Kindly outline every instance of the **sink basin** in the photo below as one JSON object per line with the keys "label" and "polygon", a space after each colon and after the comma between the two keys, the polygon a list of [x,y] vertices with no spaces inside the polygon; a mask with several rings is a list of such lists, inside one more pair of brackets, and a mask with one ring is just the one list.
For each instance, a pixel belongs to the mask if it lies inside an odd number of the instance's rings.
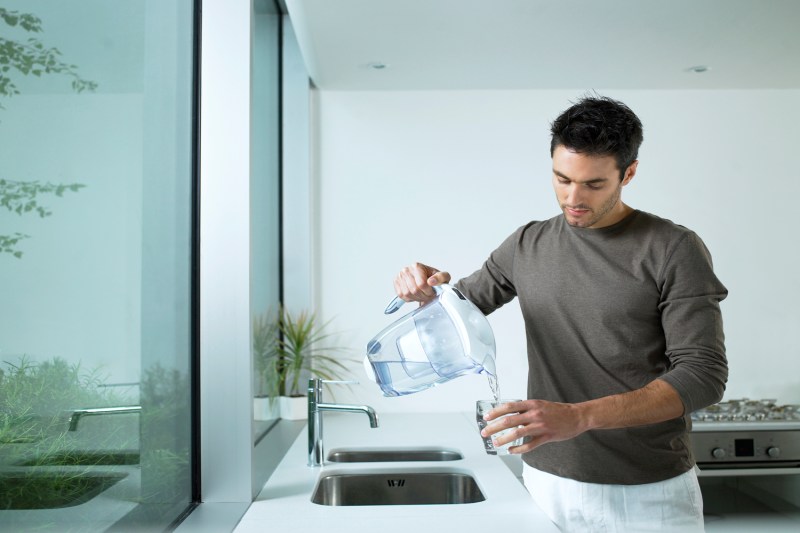
{"label": "sink basin", "polygon": [[316,504],[334,506],[404,505],[453,504],[464,504],[484,501],[485,498],[473,477],[463,473],[440,471],[432,472],[399,472],[332,474],[322,476],[312,496],[312,502]]}
{"label": "sink basin", "polygon": [[365,448],[362,449],[332,450],[327,456],[328,461],[344,463],[359,462],[387,462],[410,461],[451,461],[463,459],[462,453],[452,450],[437,448]]}
{"label": "sink basin", "polygon": [[82,504],[104,491],[126,476],[126,474],[111,473],[97,474],[82,473],[78,474],[68,473],[14,472],[0,474],[0,510],[45,509],[61,508]]}

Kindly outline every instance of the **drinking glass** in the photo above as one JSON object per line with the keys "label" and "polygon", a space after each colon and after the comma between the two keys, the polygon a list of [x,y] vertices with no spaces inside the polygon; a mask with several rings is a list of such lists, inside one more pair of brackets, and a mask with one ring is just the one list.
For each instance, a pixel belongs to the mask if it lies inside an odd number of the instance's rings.
{"label": "drinking glass", "polygon": [[[501,446],[496,446],[493,439],[501,437],[516,428],[507,428],[488,437],[481,437],[487,454],[496,455],[508,455],[510,447],[522,445],[525,438],[519,438],[512,441]],[[516,413],[512,413],[488,422],[483,418],[485,413],[499,406],[507,403],[521,401],[513,399],[503,399],[501,400],[480,400],[476,402],[476,416],[479,432],[489,425],[494,423],[502,418]]]}

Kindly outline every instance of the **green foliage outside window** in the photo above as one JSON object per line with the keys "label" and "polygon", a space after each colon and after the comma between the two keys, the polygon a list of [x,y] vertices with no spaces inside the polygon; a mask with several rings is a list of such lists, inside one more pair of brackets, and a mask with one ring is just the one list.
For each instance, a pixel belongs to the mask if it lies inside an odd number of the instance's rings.
{"label": "green foliage outside window", "polygon": [[[62,61],[60,51],[56,48],[46,46],[39,38],[31,37],[24,40],[15,40],[4,37],[0,31],[0,99],[9,99],[20,92],[14,80],[20,76],[28,76],[41,77],[47,75],[61,75],[71,78],[71,87],[75,92],[94,91],[98,85],[94,82],[84,79],[77,73],[77,66]],[[40,198],[45,195],[54,195],[59,198],[66,192],[75,192],[86,186],[79,183],[62,184],[38,181],[20,181],[0,176],[0,207],[18,215],[34,213],[43,218],[51,215],[51,211],[40,203]],[[42,32],[42,21],[32,14],[13,11],[0,7],[0,21],[8,27],[21,29],[30,34],[38,34]],[[20,232],[14,232],[10,234],[0,234],[0,254],[10,254],[17,258],[21,258],[23,253],[19,246],[19,242],[31,236]],[[0,110],[5,109],[4,102],[0,100]]]}

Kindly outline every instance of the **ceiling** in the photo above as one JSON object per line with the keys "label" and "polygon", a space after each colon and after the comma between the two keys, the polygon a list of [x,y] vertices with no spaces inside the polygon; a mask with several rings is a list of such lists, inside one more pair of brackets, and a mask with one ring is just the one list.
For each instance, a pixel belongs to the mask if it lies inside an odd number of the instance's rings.
{"label": "ceiling", "polygon": [[[284,0],[310,75],[317,88],[333,90],[547,89],[800,89],[800,0],[294,0]],[[700,74],[690,69],[698,65],[708,69]]]}

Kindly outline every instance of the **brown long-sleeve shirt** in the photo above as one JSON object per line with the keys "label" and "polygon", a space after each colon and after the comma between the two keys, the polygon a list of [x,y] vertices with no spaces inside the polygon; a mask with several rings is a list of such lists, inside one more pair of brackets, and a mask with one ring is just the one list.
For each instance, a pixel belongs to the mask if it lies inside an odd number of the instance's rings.
{"label": "brown long-sleeve shirt", "polygon": [[686,416],[657,424],[621,429],[589,431],[567,441],[545,444],[524,455],[524,461],[536,468],[563,477],[594,483],[636,484],[660,481],[683,473],[694,465],[688,438],[689,413],[721,400],[728,374],[720,306],[728,291],[714,274],[708,249],[693,231],[642,211],[635,211],[617,224],[596,230],[569,226],[561,215],[546,221],[527,223],[512,234],[490,256],[481,269],[456,283],[458,288],[487,315],[517,296],[525,322],[529,365],[528,398],[573,403],[638,389],[659,377],[674,387],[685,405]]}

